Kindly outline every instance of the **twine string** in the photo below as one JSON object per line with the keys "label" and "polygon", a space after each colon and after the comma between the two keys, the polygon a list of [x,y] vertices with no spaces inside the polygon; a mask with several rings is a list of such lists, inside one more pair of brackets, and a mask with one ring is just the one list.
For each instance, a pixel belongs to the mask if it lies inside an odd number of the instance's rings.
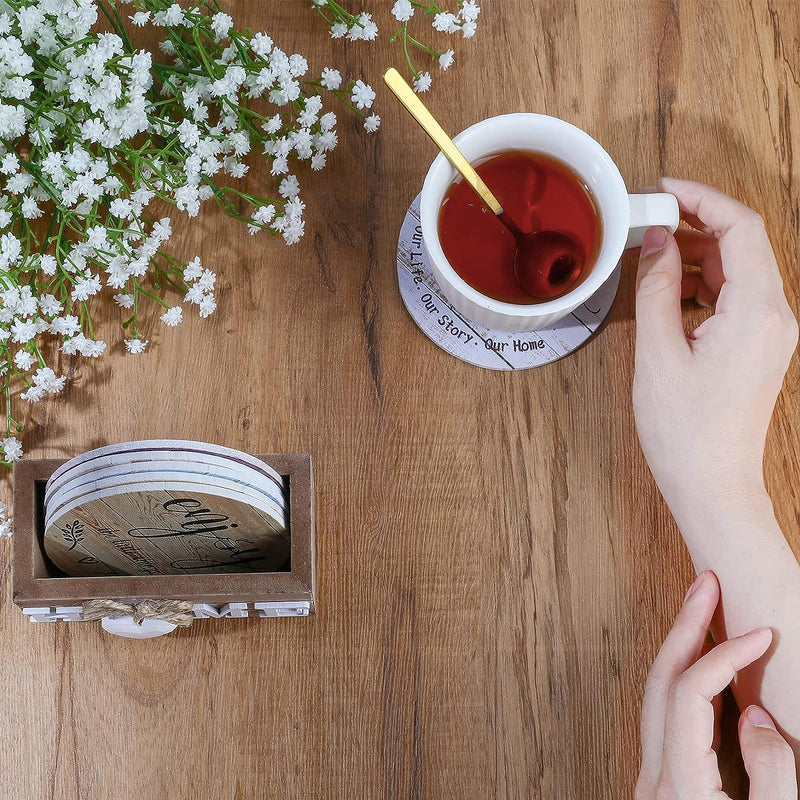
{"label": "twine string", "polygon": [[141,625],[144,619],[162,620],[166,621],[181,627],[187,627],[191,625],[194,619],[192,611],[194,605],[190,601],[147,599],[131,604],[113,599],[96,599],[83,602],[83,621],[93,621],[108,617],[113,619],[127,616],[131,616],[137,625]]}

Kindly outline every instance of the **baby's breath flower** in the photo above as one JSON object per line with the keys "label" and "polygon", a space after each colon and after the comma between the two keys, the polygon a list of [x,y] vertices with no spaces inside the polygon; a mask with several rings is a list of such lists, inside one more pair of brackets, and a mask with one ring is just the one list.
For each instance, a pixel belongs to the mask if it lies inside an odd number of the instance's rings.
{"label": "baby's breath flower", "polygon": [[174,327],[182,322],[182,310],[181,306],[175,306],[168,309],[165,313],[160,316],[161,321],[168,327]]}
{"label": "baby's breath flower", "polygon": [[124,339],[125,349],[132,354],[138,354],[143,353],[149,342],[149,340],[142,340],[139,338]]}
{"label": "baby's breath flower", "polygon": [[35,322],[18,319],[13,322],[10,329],[12,341],[22,344],[29,342],[36,335],[37,331]]}
{"label": "baby's breath flower", "polygon": [[19,160],[15,153],[6,153],[0,161],[0,173],[7,175],[13,175],[19,168]]}
{"label": "baby's breath flower", "polygon": [[371,41],[378,37],[378,26],[372,19],[371,14],[367,13],[360,13],[357,20],[357,25],[361,30],[359,38],[365,41]]}
{"label": "baby's breath flower", "polygon": [[193,284],[188,290],[185,296],[186,301],[192,304],[199,305],[205,295],[205,294],[202,288],[196,284]]}
{"label": "baby's breath flower", "polygon": [[113,296],[114,302],[122,308],[132,308],[134,304],[134,296],[131,294],[120,293]]}
{"label": "baby's breath flower", "polygon": [[63,304],[57,300],[52,294],[47,294],[39,297],[39,307],[42,314],[52,317],[60,313],[63,309]]}
{"label": "baby's breath flower", "polygon": [[162,25],[170,27],[177,27],[185,22],[184,10],[176,3],[173,3],[163,14],[163,20]]}
{"label": "baby's breath flower", "polygon": [[442,12],[435,15],[432,24],[435,30],[451,34],[457,31],[459,27],[457,15],[447,12]]}
{"label": "baby's breath flower", "polygon": [[[21,457],[23,453],[23,449],[19,440],[10,436],[2,439],[1,443],[4,455],[4,460],[10,463],[18,461]],[[7,507],[3,503],[2,516],[7,518]]]}
{"label": "baby's breath flower", "polygon": [[[9,509],[5,503],[0,502],[0,537],[8,537],[12,536],[11,522],[9,518]],[[15,438],[19,447],[19,454],[17,458],[21,457],[21,446]],[[6,456],[6,460],[10,463],[10,459]],[[2,25],[0,24],[0,32],[2,29]],[[4,454],[6,451],[4,445]],[[0,18],[0,23],[3,21]]]}
{"label": "baby's breath flower", "polygon": [[280,182],[279,193],[282,197],[291,199],[297,196],[300,189],[298,179],[293,175],[288,175]]}
{"label": "baby's breath flower", "polygon": [[183,279],[187,282],[191,282],[197,280],[203,273],[203,267],[199,257],[195,257],[192,261],[187,264],[183,271]]}
{"label": "baby's breath flower", "polygon": [[392,14],[399,22],[407,22],[413,15],[414,9],[410,0],[397,0],[392,9]]}
{"label": "baby's breath flower", "polygon": [[205,269],[197,281],[197,286],[204,292],[210,292],[214,288],[216,281],[216,274],[212,271]]}
{"label": "baby's breath flower", "polygon": [[217,306],[216,301],[213,295],[210,294],[205,296],[200,300],[198,313],[201,318],[206,318],[216,311]]}
{"label": "baby's breath flower", "polygon": [[337,70],[326,67],[322,70],[321,81],[322,86],[329,90],[336,90],[341,86],[342,78],[340,72]]}
{"label": "baby's breath flower", "polygon": [[479,6],[472,0],[463,0],[460,11],[461,18],[466,22],[475,22],[481,10]]}
{"label": "baby's breath flower", "polygon": [[211,22],[211,27],[215,35],[217,41],[220,41],[228,36],[229,31],[233,26],[233,20],[229,15],[222,12],[219,12],[213,16]]}
{"label": "baby's breath flower", "polygon": [[364,125],[365,130],[370,133],[373,133],[377,131],[380,125],[381,120],[380,116],[376,114],[373,114],[365,118]]}
{"label": "baby's breath flower", "polygon": [[57,261],[51,254],[45,254],[41,256],[39,264],[40,269],[47,275],[54,275],[57,268]]}
{"label": "baby's breath flower", "polygon": [[275,213],[275,209],[274,205],[270,204],[267,206],[260,206],[253,215],[253,219],[260,224],[268,224],[274,217]]}
{"label": "baby's breath flower", "polygon": [[308,66],[307,60],[301,54],[292,54],[288,60],[288,64],[289,74],[294,78],[302,76],[307,72]]}
{"label": "baby's breath flower", "polygon": [[416,77],[413,83],[414,92],[421,93],[428,91],[432,83],[432,79],[430,73],[426,72],[423,72]]}
{"label": "baby's breath flower", "polygon": [[36,363],[36,358],[28,352],[24,350],[19,350],[14,357],[14,363],[19,369],[24,371],[30,369],[31,366]]}
{"label": "baby's breath flower", "polygon": [[86,357],[98,358],[107,350],[107,345],[104,341],[96,340],[84,339],[79,349],[81,354]]}
{"label": "baby's breath flower", "polygon": [[271,38],[263,32],[259,32],[254,35],[250,42],[250,45],[254,53],[260,58],[266,58],[269,54],[273,46],[273,42]]}
{"label": "baby's breath flower", "polygon": [[90,276],[87,278],[78,278],[75,282],[74,287],[70,295],[72,300],[81,302],[86,300],[90,297],[99,292],[102,286],[100,279],[96,276]]}
{"label": "baby's breath flower", "polygon": [[85,336],[82,334],[78,334],[74,336],[64,339],[60,349],[64,353],[68,355],[73,355],[81,351],[85,342],[87,341]]}
{"label": "baby's breath flower", "polygon": [[360,109],[371,108],[376,95],[374,90],[360,79],[355,81],[351,89],[351,101]]}
{"label": "baby's breath flower", "polygon": [[454,51],[450,49],[441,54],[438,59],[439,67],[443,70],[447,70],[453,64],[454,58]]}
{"label": "baby's breath flower", "polygon": [[39,219],[44,213],[40,207],[37,204],[33,197],[29,196],[22,199],[21,209],[22,215],[27,219]]}

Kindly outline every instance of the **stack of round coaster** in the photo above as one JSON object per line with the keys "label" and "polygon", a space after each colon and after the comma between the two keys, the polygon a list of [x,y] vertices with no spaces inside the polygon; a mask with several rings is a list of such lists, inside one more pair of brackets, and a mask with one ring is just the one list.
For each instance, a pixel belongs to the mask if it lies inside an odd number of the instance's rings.
{"label": "stack of round coaster", "polygon": [[45,549],[49,558],[65,573],[76,576],[182,574],[277,571],[283,567],[289,559],[288,512],[283,478],[264,462],[248,454],[217,445],[179,440],[151,440],[114,445],[92,450],[65,463],[48,480],[45,491]]}

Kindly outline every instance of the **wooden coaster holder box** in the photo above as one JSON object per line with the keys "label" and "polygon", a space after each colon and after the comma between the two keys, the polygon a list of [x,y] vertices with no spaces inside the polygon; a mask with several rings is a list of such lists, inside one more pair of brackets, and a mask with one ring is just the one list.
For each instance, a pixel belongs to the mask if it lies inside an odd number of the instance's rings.
{"label": "wooden coaster holder box", "polygon": [[314,512],[311,454],[265,454],[256,456],[280,473],[287,485],[288,499],[288,526],[290,537],[290,559],[287,571],[264,573],[82,577],[67,577],[51,563],[44,552],[44,493],[47,480],[65,461],[56,459],[24,459],[14,466],[13,600],[33,622],[81,621],[82,605],[87,600],[118,599],[131,604],[144,600],[179,600],[192,602],[194,618],[302,616],[315,613]]}

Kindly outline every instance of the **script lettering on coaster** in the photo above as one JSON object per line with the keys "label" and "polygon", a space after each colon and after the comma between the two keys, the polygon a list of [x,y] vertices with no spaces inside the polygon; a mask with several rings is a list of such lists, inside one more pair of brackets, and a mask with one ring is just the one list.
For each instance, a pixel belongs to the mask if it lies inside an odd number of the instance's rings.
{"label": "script lettering on coaster", "polygon": [[273,572],[287,569],[290,552],[289,536],[280,514],[273,512],[273,504],[230,492],[225,496],[203,492],[148,488],[140,491],[98,492],[81,497],[61,507],[47,525],[44,536],[45,551],[54,564],[70,576],[88,576],[229,573],[244,572]]}
{"label": "script lettering on coaster", "polygon": [[433,272],[423,239],[418,195],[407,212],[399,236],[397,254],[397,276],[401,297],[410,315],[422,332],[444,351],[465,362],[488,369],[503,371],[527,369],[553,362],[573,352],[591,338],[599,328],[612,306],[620,279],[621,269],[619,265],[594,295],[564,318],[541,330],[518,333],[489,329],[469,319],[453,306],[439,287]]}

